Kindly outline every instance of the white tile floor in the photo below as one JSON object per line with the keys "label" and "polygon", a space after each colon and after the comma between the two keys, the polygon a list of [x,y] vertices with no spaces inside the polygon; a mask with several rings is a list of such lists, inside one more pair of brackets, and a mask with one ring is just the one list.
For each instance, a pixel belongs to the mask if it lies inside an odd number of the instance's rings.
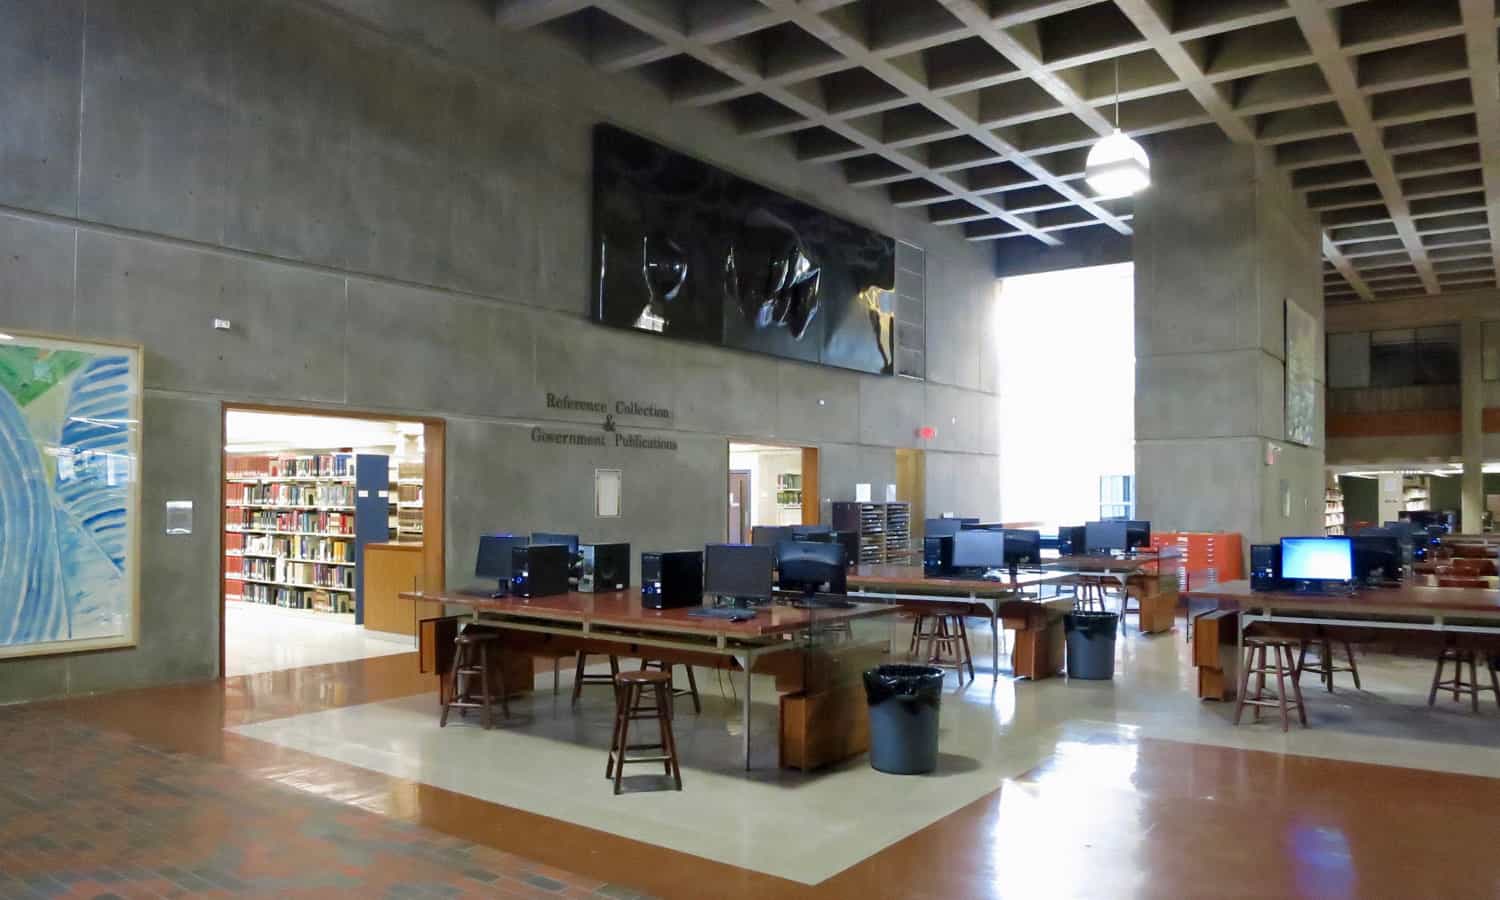
{"label": "white tile floor", "polygon": [[225,608],[225,676],[245,675],[387,655],[414,652],[414,638],[370,632],[352,622],[352,616],[334,618],[326,614],[227,600]]}
{"label": "white tile floor", "polygon": [[1157,738],[1472,773],[1500,772],[1500,716],[1493,703],[1478,717],[1444,700],[1431,711],[1424,703],[1431,665],[1419,660],[1362,656],[1363,692],[1342,687],[1332,696],[1306,679],[1311,729],[1282,734],[1277,724],[1231,726],[1232,705],[1198,702],[1193,695],[1194,671],[1180,633],[1144,638],[1133,634],[1119,645],[1116,680],[1016,682],[982,673],[976,682],[944,694],[940,769],[930,777],[906,778],[873,772],[863,757],[813,776],[775,769],[775,697],[769,679],[757,679],[754,731],[755,772],[740,770],[738,705],[712,674],[699,674],[706,708],[698,717],[682,699],[676,725],[683,757],[684,792],[661,790],[662,778],[650,773],[626,779],[636,791],[616,798],[602,775],[610,726],[610,700],[604,688],[590,689],[576,712],[569,708],[567,675],[561,696],[553,697],[550,673],[539,677],[537,694],[514,705],[512,722],[489,732],[468,725],[438,729],[435,696],[422,696],[265,722],[236,729],[241,734],[518,808],[810,884],[842,870],[1016,778],[1051,756],[1116,745],[1121,758],[1107,762],[1114,778],[1132,778],[1136,738]]}

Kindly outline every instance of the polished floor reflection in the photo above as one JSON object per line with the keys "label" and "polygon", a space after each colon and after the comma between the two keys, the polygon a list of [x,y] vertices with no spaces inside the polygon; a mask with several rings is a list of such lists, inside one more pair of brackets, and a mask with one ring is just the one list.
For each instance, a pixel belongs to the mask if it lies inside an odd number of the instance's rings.
{"label": "polished floor reflection", "polygon": [[774,769],[771,693],[757,691],[757,772],[736,772],[738,709],[729,685],[700,673],[706,704],[701,717],[682,707],[685,791],[657,793],[645,775],[626,796],[614,797],[603,779],[605,698],[591,695],[577,715],[552,694],[549,672],[532,700],[517,705],[516,722],[491,732],[465,727],[437,730],[431,679],[415,675],[412,656],[397,656],[53,704],[48,711],[105,732],[225,764],[245,775],[515,855],[524,861],[664,897],[1315,896],[1495,895],[1500,887],[1491,847],[1500,794],[1500,772],[1500,714],[1492,705],[1477,717],[1455,703],[1426,708],[1427,662],[1362,654],[1365,690],[1307,691],[1313,727],[1283,735],[1276,724],[1230,726],[1230,707],[1193,700],[1191,667],[1180,635],[1132,636],[1121,642],[1115,682],[1018,682],[986,676],[944,695],[943,765],[934,777],[900,778],[876,774],[860,761],[810,778]]}
{"label": "polished floor reflection", "polygon": [[353,623],[352,618],[246,602],[225,601],[225,674],[230,677],[413,652],[414,638],[369,631]]}

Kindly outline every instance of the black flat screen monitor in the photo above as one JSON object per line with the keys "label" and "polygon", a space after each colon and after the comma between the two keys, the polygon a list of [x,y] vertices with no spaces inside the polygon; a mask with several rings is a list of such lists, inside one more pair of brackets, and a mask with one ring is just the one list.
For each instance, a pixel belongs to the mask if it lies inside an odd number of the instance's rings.
{"label": "black flat screen monitor", "polygon": [[529,542],[527,537],[509,534],[495,534],[483,535],[479,538],[475,569],[475,577],[485,579],[493,579],[508,584],[512,574],[512,547],[526,546]]}
{"label": "black flat screen monitor", "polygon": [[1006,566],[1005,550],[1006,538],[1002,531],[969,529],[961,531],[952,536],[954,541],[952,564],[953,568],[959,570],[986,569],[997,569]]}
{"label": "black flat screen monitor", "polygon": [[936,537],[955,534],[963,528],[963,520],[955,518],[937,518],[933,519],[926,519],[924,523],[924,535],[928,537]]}
{"label": "black flat screen monitor", "polygon": [[1085,545],[1087,553],[1105,553],[1128,550],[1128,523],[1124,521],[1094,521],[1085,524]]}
{"label": "black flat screen monitor", "polygon": [[751,544],[758,546],[765,546],[774,548],[780,541],[793,539],[791,526],[753,526],[751,536]]}
{"label": "black flat screen monitor", "polygon": [[1125,523],[1127,527],[1127,549],[1147,549],[1150,545],[1150,522],[1145,520],[1127,520]]}
{"label": "black flat screen monitor", "polygon": [[779,587],[785,590],[800,591],[806,595],[820,593],[847,594],[845,553],[842,544],[810,541],[785,541],[777,545],[776,551]]}
{"label": "black flat screen monitor", "polygon": [[1041,559],[1041,536],[1039,531],[1031,530],[1007,529],[1002,532],[1004,536],[1004,558],[1007,566],[1029,565],[1039,563]]}
{"label": "black flat screen monitor", "polygon": [[1375,529],[1365,529],[1352,539],[1353,569],[1355,578],[1360,580],[1395,581],[1399,579],[1404,555],[1398,537]]}
{"label": "black flat screen monitor", "polygon": [[774,580],[774,548],[766,546],[721,544],[709,544],[704,549],[704,592],[746,602],[764,601],[772,597]]}
{"label": "black flat screen monitor", "polygon": [[1328,537],[1292,537],[1281,539],[1282,578],[1289,581],[1309,583],[1313,586],[1351,581],[1354,577],[1354,565],[1352,543],[1350,538]]}
{"label": "black flat screen monitor", "polygon": [[789,527],[791,540],[800,541],[831,542],[835,540],[833,530],[830,526],[820,525],[795,525]]}
{"label": "black flat screen monitor", "polygon": [[982,530],[999,531],[1004,529],[1003,523],[991,522],[982,522],[975,520],[964,520],[962,526],[962,530]]}
{"label": "black flat screen monitor", "polygon": [[578,534],[549,533],[545,532],[534,532],[531,537],[531,545],[562,545],[568,548],[571,556],[576,557],[579,551],[580,541]]}

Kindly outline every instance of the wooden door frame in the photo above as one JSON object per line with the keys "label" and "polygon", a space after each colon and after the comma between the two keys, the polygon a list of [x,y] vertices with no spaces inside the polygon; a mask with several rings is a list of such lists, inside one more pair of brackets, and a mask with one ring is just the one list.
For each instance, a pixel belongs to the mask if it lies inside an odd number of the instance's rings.
{"label": "wooden door frame", "polygon": [[[749,511],[748,502],[754,499],[750,495],[753,490],[754,482],[753,472],[749,470],[737,469],[729,469],[728,474],[728,479],[731,489],[735,476],[740,475],[745,476],[746,495],[741,501],[741,512],[740,516],[741,534],[742,539],[748,537],[749,523]],[[726,537],[733,537],[728,534],[728,519],[726,514]]]}
{"label": "wooden door frame", "polygon": [[228,401],[220,401],[219,472],[216,509],[219,548],[218,559],[219,652],[218,677],[224,679],[226,667],[226,642],[225,557],[227,550],[224,516],[225,488],[227,476],[227,415],[232,411],[255,412],[364,420],[415,422],[423,425],[424,454],[423,495],[423,581],[425,590],[441,591],[445,586],[445,494],[446,420],[436,417],[361,410]]}
{"label": "wooden door frame", "polygon": [[[729,467],[734,444],[759,446],[801,452],[801,475],[803,488],[802,525],[821,525],[821,499],[819,495],[820,451],[818,445],[787,443],[771,439],[738,436],[727,438],[725,456],[726,472],[735,471]],[[726,526],[725,536],[727,541],[728,533],[726,510],[725,522]]]}

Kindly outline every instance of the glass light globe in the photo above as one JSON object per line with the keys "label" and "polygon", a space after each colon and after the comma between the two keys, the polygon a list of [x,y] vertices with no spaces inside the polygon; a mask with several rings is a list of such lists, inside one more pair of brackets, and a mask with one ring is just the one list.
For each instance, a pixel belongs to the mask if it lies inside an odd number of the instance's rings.
{"label": "glass light globe", "polygon": [[1120,197],[1135,194],[1150,185],[1150,162],[1142,146],[1117,128],[1109,135],[1099,140],[1091,149],[1087,157],[1085,175],[1087,183],[1101,197]]}

